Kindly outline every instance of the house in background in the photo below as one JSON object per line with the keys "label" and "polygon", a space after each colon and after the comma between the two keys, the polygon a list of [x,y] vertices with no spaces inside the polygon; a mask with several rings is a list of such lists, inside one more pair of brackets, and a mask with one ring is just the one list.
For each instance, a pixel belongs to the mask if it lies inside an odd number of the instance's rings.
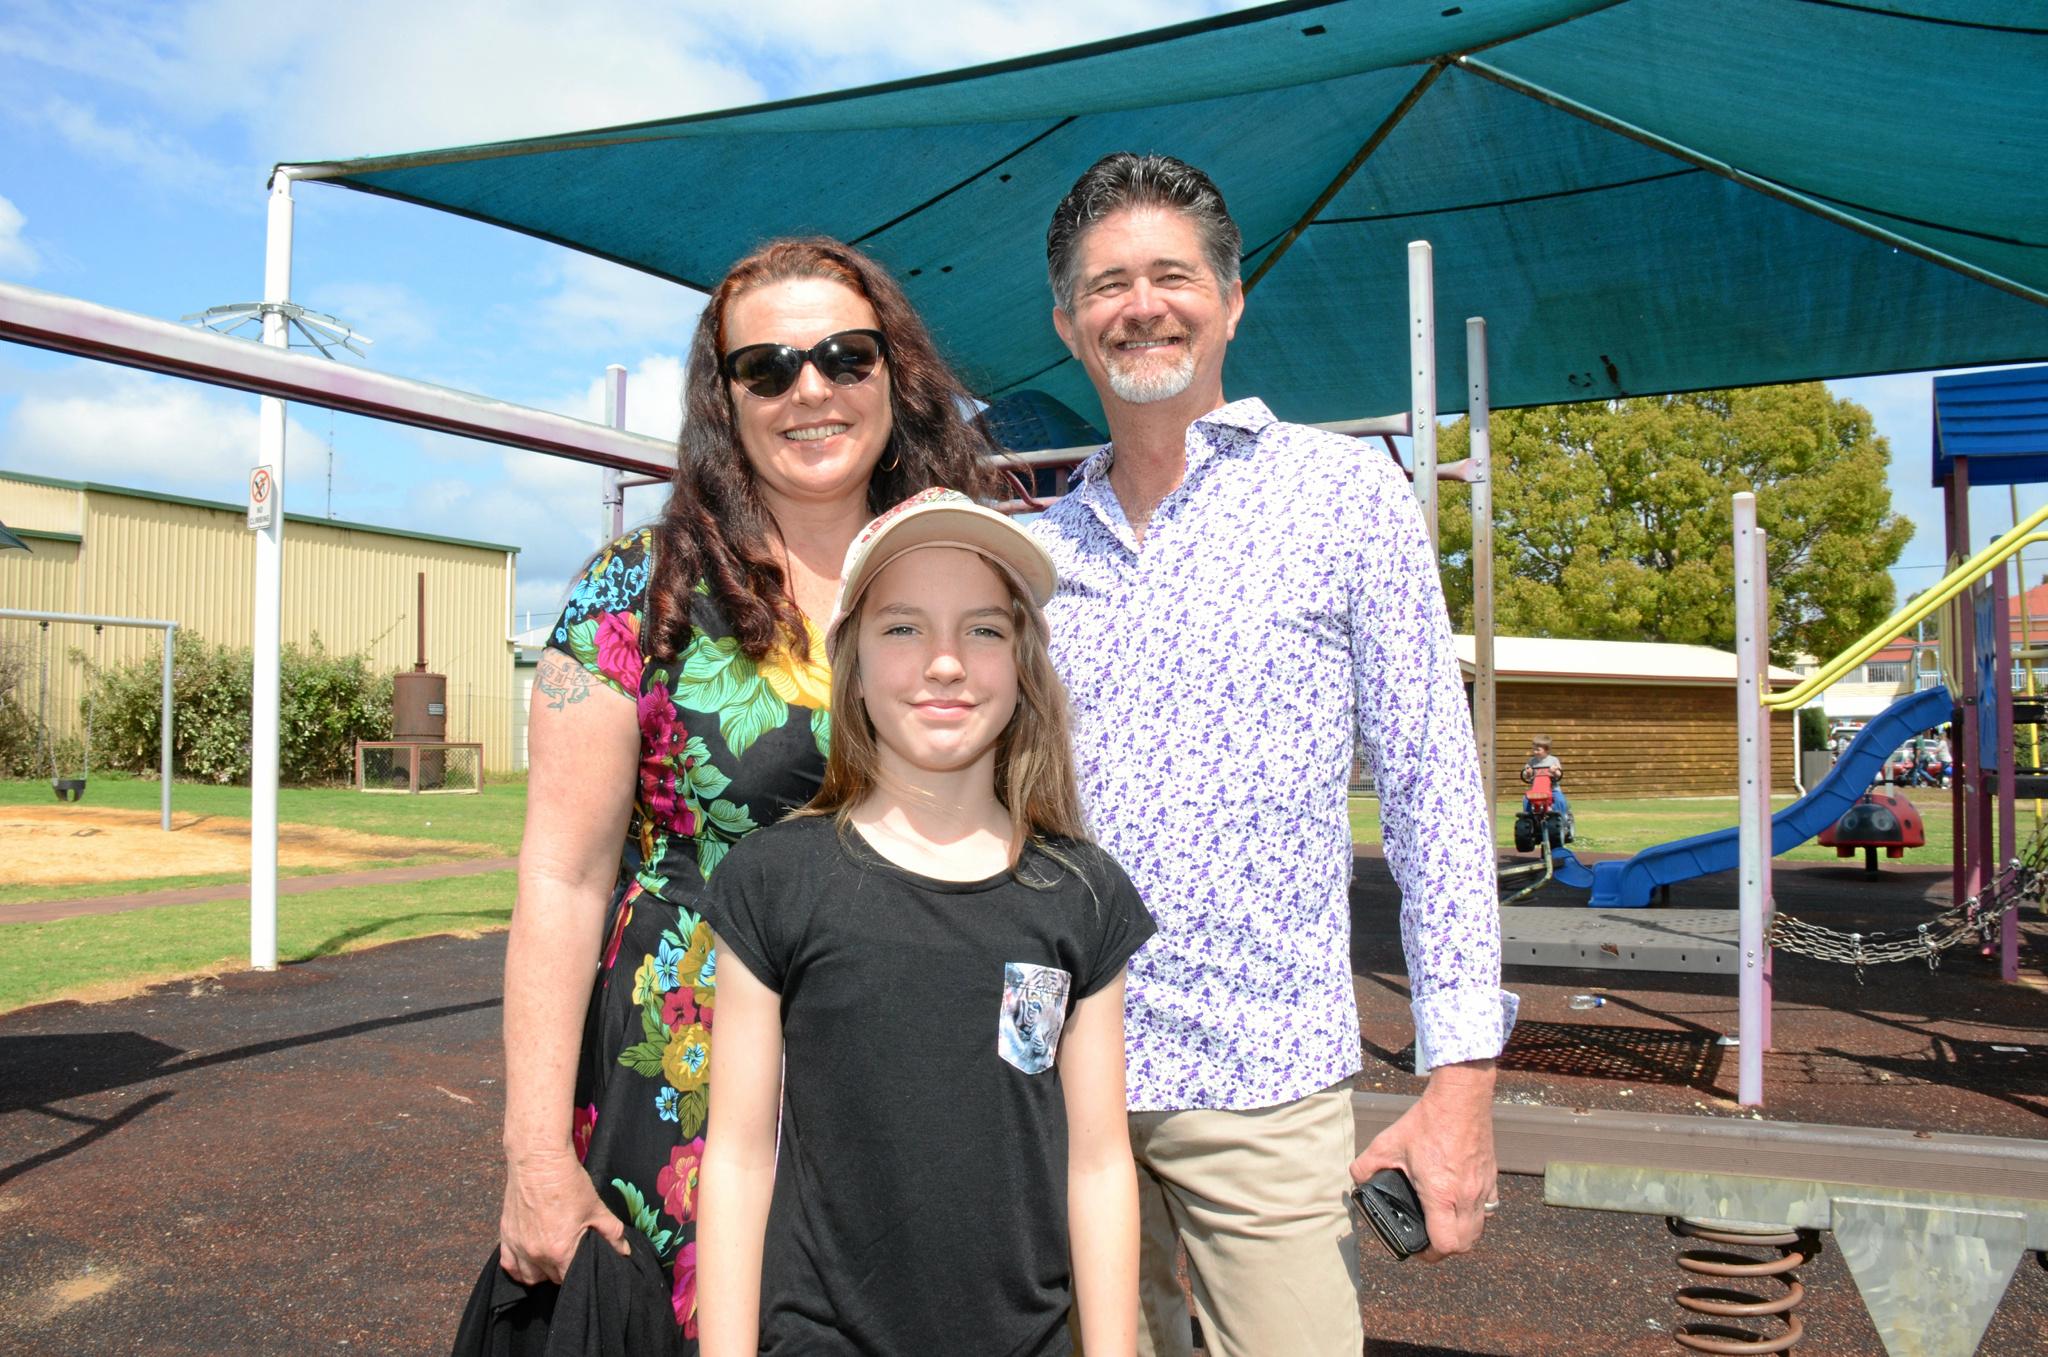
{"label": "house in background", "polygon": [[[1738,787],[1735,655],[1705,646],[1496,636],[1496,785],[1504,798],[1516,793],[1532,736],[1548,735],[1565,770],[1565,787],[1575,796],[1734,796]],[[1773,779],[1781,789],[1793,789],[1798,765],[1794,713],[1771,713]],[[1468,688],[1475,676],[1473,637],[1457,636],[1456,645]],[[1794,687],[1799,675],[1773,665],[1769,678],[1773,690]]]}

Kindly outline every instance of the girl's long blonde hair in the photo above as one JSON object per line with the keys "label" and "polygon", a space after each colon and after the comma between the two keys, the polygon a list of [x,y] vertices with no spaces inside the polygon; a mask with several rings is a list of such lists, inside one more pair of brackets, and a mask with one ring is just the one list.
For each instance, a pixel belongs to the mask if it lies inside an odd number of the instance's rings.
{"label": "girl's long blonde hair", "polygon": [[[1010,866],[1016,869],[1026,843],[1054,837],[1088,841],[1073,764],[1066,691],[1051,662],[1044,619],[1011,571],[989,562],[1010,596],[1013,629],[1013,653],[1018,673],[1018,706],[998,738],[994,777],[996,795],[1013,820]],[[864,595],[838,635],[833,663],[831,706],[832,729],[826,768],[819,791],[798,814],[831,814],[844,826],[850,813],[878,787],[880,769],[877,735],[862,696],[859,681],[859,621],[867,602]]]}

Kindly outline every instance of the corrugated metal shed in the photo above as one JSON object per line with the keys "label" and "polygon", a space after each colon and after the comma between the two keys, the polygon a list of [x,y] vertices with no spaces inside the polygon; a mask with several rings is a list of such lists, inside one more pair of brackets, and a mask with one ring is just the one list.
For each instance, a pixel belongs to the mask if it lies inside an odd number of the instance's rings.
{"label": "corrugated metal shed", "polygon": [[[416,657],[416,575],[428,575],[428,666],[448,677],[449,739],[483,741],[487,770],[502,771],[515,767],[511,611],[518,547],[288,514],[284,564],[283,637],[304,647],[317,639],[332,653],[366,652],[380,670],[409,669]],[[250,645],[254,546],[240,505],[154,494],[121,487],[0,472],[0,520],[44,535],[30,538],[33,552],[0,554],[0,600],[12,607],[172,619],[216,644]],[[52,724],[75,728],[83,668],[70,657],[94,645],[89,627],[53,626],[57,656],[52,665]],[[155,633],[110,628],[100,641],[102,663],[120,664],[158,653]],[[35,623],[0,622],[0,643],[35,645]],[[69,524],[70,541],[49,537]]]}

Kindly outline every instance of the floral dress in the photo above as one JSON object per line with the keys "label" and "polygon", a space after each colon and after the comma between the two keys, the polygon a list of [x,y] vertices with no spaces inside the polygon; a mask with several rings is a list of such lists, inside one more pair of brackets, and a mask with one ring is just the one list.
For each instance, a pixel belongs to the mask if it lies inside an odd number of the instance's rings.
{"label": "floral dress", "polygon": [[608,1206],[645,1235],[673,1277],[672,1306],[687,1339],[696,1337],[696,1196],[709,1094],[706,1082],[715,1003],[717,958],[699,909],[707,881],[734,842],[809,800],[821,782],[829,736],[829,679],[820,635],[811,627],[809,657],[779,650],[757,665],[741,651],[722,612],[700,583],[694,598],[689,639],[666,665],[646,658],[644,634],[653,531],[644,528],[607,546],[580,577],[548,642],[637,704],[640,741],[637,795],[624,843],[579,1063],[572,1128],[576,1151]]}

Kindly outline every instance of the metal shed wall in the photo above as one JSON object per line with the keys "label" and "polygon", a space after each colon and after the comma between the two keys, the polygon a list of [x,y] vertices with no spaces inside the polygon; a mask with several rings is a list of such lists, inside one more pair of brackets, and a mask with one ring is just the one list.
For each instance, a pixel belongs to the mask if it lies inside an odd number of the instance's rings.
{"label": "metal shed wall", "polygon": [[[0,551],[0,606],[42,611],[75,611],[80,542],[44,535],[32,526],[15,529],[30,546],[30,551]],[[33,716],[41,700],[41,665],[46,654],[51,681],[49,703],[53,718],[75,710],[79,689],[74,665],[69,661],[70,648],[90,645],[90,628],[52,625],[44,652],[38,626],[31,622],[0,620],[0,648],[9,660],[22,666],[18,696]],[[0,483],[0,520],[16,525],[6,506],[4,483]]]}
{"label": "metal shed wall", "polygon": [[[428,664],[448,677],[448,739],[483,741],[489,772],[513,769],[514,685],[510,631],[515,555],[504,547],[439,539],[290,515],[285,539],[283,637],[304,647],[317,638],[331,654],[367,653],[376,669],[409,669],[416,658],[416,575],[427,574]],[[69,559],[35,567],[69,578],[43,586],[36,602],[14,586],[14,573],[0,573],[0,595],[8,606],[173,619],[215,644],[250,645],[254,543],[239,507],[92,487],[53,487],[0,474],[0,520],[12,523],[19,503],[25,523],[50,513],[53,489],[73,498],[84,540]],[[109,629],[100,643],[103,664],[121,664],[158,654],[159,637],[143,630]],[[67,731],[76,727],[82,675],[76,664],[53,665],[52,713]],[[89,627],[53,626],[61,654],[92,647]],[[34,623],[13,623],[14,633],[33,639]],[[19,561],[0,560],[0,571],[20,571]]]}

